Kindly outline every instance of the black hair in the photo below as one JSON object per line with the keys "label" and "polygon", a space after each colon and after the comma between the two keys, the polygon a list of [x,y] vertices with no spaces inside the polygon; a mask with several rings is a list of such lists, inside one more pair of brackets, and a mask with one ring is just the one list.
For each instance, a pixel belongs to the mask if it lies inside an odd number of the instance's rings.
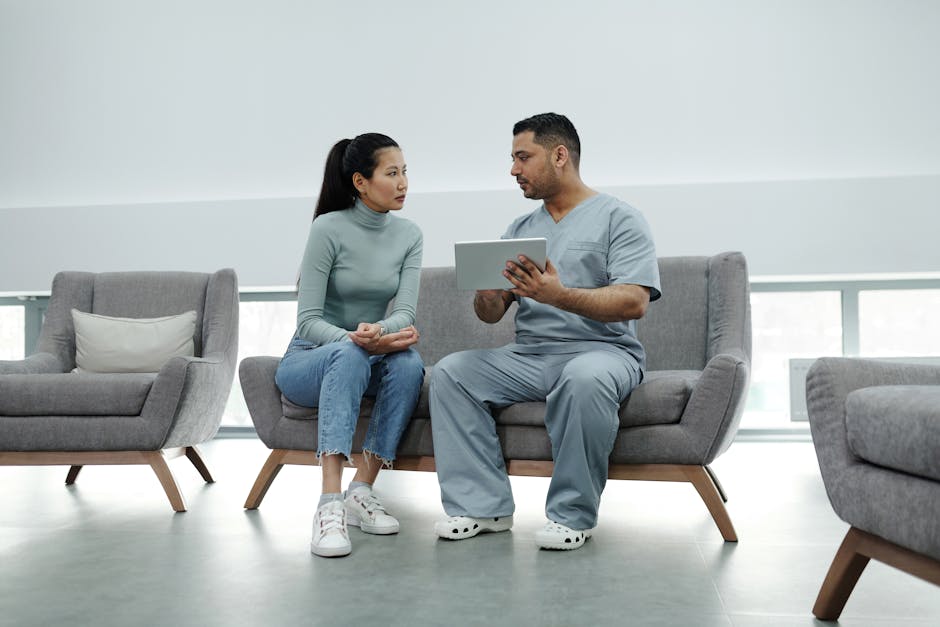
{"label": "black hair", "polygon": [[541,113],[517,122],[513,128],[513,136],[529,131],[533,132],[535,142],[549,150],[559,145],[564,145],[568,150],[573,165],[578,169],[581,149],[579,136],[572,122],[564,115],[553,113]]}
{"label": "black hair", "polygon": [[353,175],[358,172],[367,179],[371,178],[377,165],[377,154],[380,150],[400,147],[392,138],[380,133],[365,133],[350,139],[342,139],[333,146],[327,156],[322,185],[314,215],[314,219],[323,214],[352,207],[359,195],[352,182]]}

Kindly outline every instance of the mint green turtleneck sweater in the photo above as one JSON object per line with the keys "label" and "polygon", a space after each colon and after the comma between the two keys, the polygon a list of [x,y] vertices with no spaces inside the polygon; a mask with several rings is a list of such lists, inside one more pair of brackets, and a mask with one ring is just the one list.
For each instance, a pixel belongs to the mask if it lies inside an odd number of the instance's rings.
{"label": "mint green turtleneck sweater", "polygon": [[[381,323],[391,333],[415,323],[423,245],[423,238],[419,227],[409,220],[371,210],[359,199],[352,208],[325,214],[314,220],[311,226],[301,268],[298,292],[297,336],[320,345],[347,339],[347,332],[355,330],[360,322]],[[394,305],[386,317],[389,302],[394,299]]]}

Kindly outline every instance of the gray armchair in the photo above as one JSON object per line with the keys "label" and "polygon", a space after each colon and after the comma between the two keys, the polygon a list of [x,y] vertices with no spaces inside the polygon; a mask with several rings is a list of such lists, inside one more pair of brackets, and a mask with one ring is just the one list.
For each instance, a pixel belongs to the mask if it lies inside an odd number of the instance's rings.
{"label": "gray armchair", "polygon": [[[663,297],[650,305],[646,316],[638,322],[638,334],[648,353],[648,369],[645,378],[620,408],[620,429],[610,460],[609,478],[688,482],[697,489],[725,540],[736,541],[737,536],[724,505],[724,494],[708,465],[730,446],[742,415],[749,375],[751,340],[748,274],[744,257],[739,253],[726,253],[710,257],[669,257],[659,259]],[[472,348],[497,346],[511,341],[514,334],[512,309],[497,325],[483,324],[472,311],[473,292],[457,291],[454,268],[426,268],[422,273],[416,325],[422,336],[417,347],[429,370],[417,409],[399,447],[396,469],[434,471],[427,387],[434,363],[451,352]],[[317,409],[296,406],[281,395],[274,382],[278,357],[253,357],[242,360],[239,374],[248,409],[260,438],[272,451],[249,494],[245,508],[257,508],[283,464],[316,464]],[[510,406],[495,416],[509,474],[550,477],[552,470],[551,443],[544,425],[545,403],[533,402]],[[373,402],[365,398],[353,450],[361,444]]]}
{"label": "gray armchair", "polygon": [[869,560],[875,559],[940,586],[940,367],[848,358],[824,358],[816,361],[807,373],[806,390],[809,421],[824,485],[835,513],[851,526],[832,562],[813,609],[814,615],[823,620],[837,620]]}
{"label": "gray armchair", "polygon": [[[174,510],[185,511],[186,504],[166,460],[181,455],[187,456],[207,483],[214,481],[195,446],[216,435],[232,383],[237,355],[238,321],[238,288],[234,270],[227,269],[211,274],[180,272],[137,272],[111,273],[61,272],[54,279],[49,304],[35,354],[22,361],[0,361],[0,465],[70,465],[66,483],[73,484],[84,464],[147,464],[153,468]],[[194,357],[173,357],[156,373],[105,374],[72,372],[76,364],[76,340],[71,309],[114,317],[153,318],[195,310]]]}

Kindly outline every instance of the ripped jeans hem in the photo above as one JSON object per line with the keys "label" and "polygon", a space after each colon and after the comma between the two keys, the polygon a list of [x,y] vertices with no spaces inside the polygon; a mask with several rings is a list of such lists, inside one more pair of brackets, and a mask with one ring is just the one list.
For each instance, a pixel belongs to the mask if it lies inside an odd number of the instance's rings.
{"label": "ripped jeans hem", "polygon": [[386,458],[378,455],[371,450],[363,449],[362,454],[365,460],[379,460],[381,463],[381,469],[393,469],[394,458]]}
{"label": "ripped jeans hem", "polygon": [[355,463],[351,455],[341,450],[335,449],[329,450],[317,450],[316,456],[318,463],[322,463],[321,457],[325,455],[342,455],[344,458],[346,463],[355,468]]}
{"label": "ripped jeans hem", "polygon": [[[386,458],[379,455],[368,449],[363,449],[362,454],[364,459],[369,460],[377,460],[381,462],[381,469],[393,469],[394,458]],[[354,459],[352,455],[340,450],[325,450],[321,451],[317,450],[317,459],[319,463],[323,455],[342,455],[347,463],[354,468],[356,467]]]}

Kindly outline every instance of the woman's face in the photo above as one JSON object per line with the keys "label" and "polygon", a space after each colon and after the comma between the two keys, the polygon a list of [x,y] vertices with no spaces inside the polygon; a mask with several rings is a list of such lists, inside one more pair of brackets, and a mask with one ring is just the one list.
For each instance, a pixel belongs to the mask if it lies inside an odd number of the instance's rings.
{"label": "woman's face", "polygon": [[382,213],[393,210],[400,210],[403,206],[408,186],[407,169],[401,149],[394,147],[381,149],[376,155],[377,165],[371,178],[367,179],[357,172],[352,180],[359,193],[361,199],[370,209]]}

